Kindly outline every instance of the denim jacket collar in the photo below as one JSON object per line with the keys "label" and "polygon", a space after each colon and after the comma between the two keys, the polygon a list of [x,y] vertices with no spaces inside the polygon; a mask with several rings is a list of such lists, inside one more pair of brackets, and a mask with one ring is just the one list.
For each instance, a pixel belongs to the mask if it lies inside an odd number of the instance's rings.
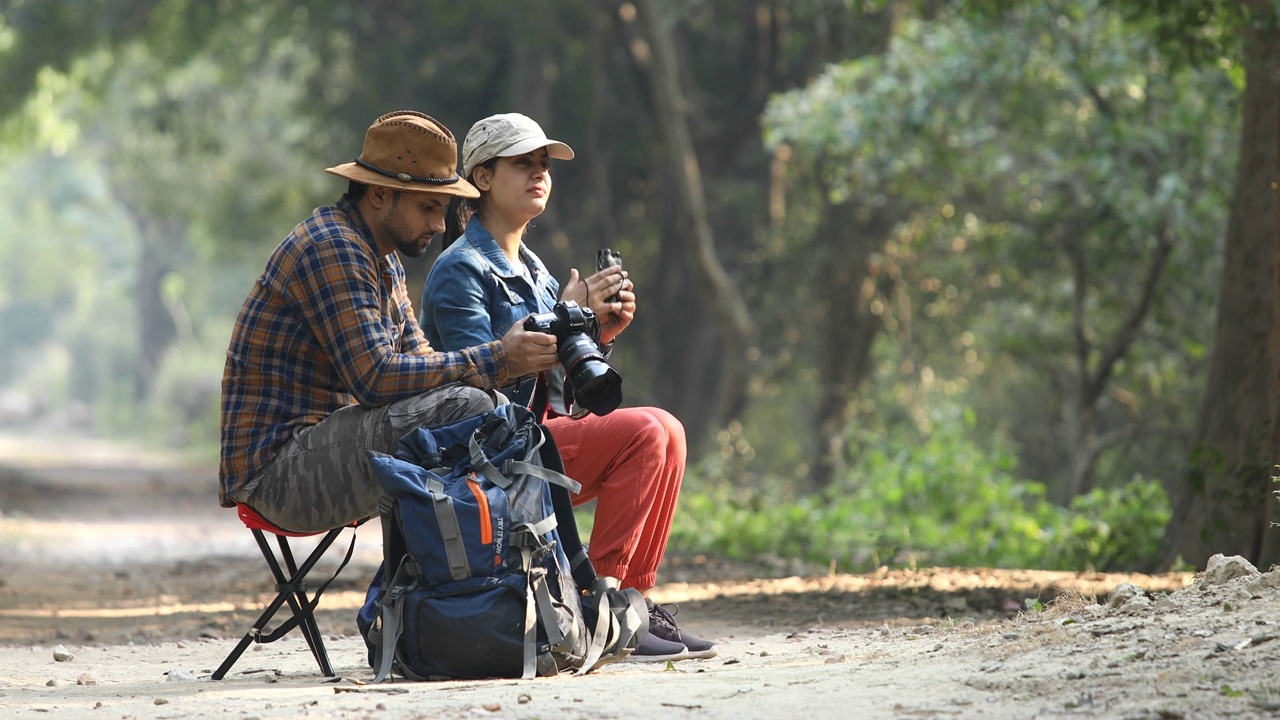
{"label": "denim jacket collar", "polygon": [[[465,241],[481,254],[492,267],[496,275],[504,279],[514,279],[522,277],[510,264],[506,256],[493,237],[476,216],[472,216],[465,229],[464,234]],[[547,270],[538,257],[527,250],[522,241],[519,251],[519,256],[532,275],[535,285],[541,276],[545,276]]]}

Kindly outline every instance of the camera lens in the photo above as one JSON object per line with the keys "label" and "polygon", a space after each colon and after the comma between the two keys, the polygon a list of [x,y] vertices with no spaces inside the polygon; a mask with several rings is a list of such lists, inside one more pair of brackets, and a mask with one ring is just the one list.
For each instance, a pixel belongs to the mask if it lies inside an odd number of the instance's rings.
{"label": "camera lens", "polygon": [[575,404],[594,414],[604,416],[622,404],[621,375],[608,364],[598,346],[599,326],[595,314],[588,308],[583,308],[571,301],[560,301],[551,312],[531,315],[525,320],[524,329],[556,335],[559,361],[572,390]]}
{"label": "camera lens", "polygon": [[576,404],[599,416],[605,415],[616,409],[621,404],[621,376],[604,362],[583,363],[581,371],[574,382]]}
{"label": "camera lens", "polygon": [[560,359],[573,389],[576,403],[596,415],[606,415],[621,404],[621,376],[604,359],[594,341],[586,335],[578,334],[566,339],[560,346]]}

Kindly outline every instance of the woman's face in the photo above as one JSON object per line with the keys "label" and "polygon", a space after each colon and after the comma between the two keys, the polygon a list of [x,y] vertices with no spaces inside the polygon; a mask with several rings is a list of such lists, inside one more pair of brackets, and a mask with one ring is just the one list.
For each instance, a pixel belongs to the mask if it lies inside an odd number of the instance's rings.
{"label": "woman's face", "polygon": [[549,157],[545,148],[540,148],[532,152],[516,156],[498,158],[492,169],[478,168],[475,174],[479,188],[487,194],[487,201],[492,210],[507,216],[528,220],[536,217],[544,211],[552,189]]}

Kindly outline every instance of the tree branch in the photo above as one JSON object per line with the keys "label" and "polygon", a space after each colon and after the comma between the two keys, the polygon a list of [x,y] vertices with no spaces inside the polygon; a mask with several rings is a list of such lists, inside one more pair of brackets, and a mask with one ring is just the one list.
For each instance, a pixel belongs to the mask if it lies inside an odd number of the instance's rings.
{"label": "tree branch", "polygon": [[1157,246],[1144,275],[1141,292],[1138,301],[1132,308],[1101,358],[1085,389],[1085,400],[1091,404],[1101,395],[1119,359],[1125,356],[1138,336],[1138,332],[1149,311],[1155,296],[1156,290],[1173,247],[1172,232],[1163,221],[1157,229]]}

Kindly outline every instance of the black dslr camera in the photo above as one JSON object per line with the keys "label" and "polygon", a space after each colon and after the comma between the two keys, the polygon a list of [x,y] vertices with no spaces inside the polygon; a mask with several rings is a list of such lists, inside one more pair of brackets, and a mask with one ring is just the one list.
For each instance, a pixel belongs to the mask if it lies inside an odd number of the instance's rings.
{"label": "black dslr camera", "polygon": [[621,389],[622,377],[606,361],[599,347],[599,323],[594,312],[571,301],[557,302],[551,312],[530,315],[525,321],[523,329],[554,335],[557,339],[558,358],[572,389],[576,404],[599,416],[607,415],[619,406],[622,398]]}

